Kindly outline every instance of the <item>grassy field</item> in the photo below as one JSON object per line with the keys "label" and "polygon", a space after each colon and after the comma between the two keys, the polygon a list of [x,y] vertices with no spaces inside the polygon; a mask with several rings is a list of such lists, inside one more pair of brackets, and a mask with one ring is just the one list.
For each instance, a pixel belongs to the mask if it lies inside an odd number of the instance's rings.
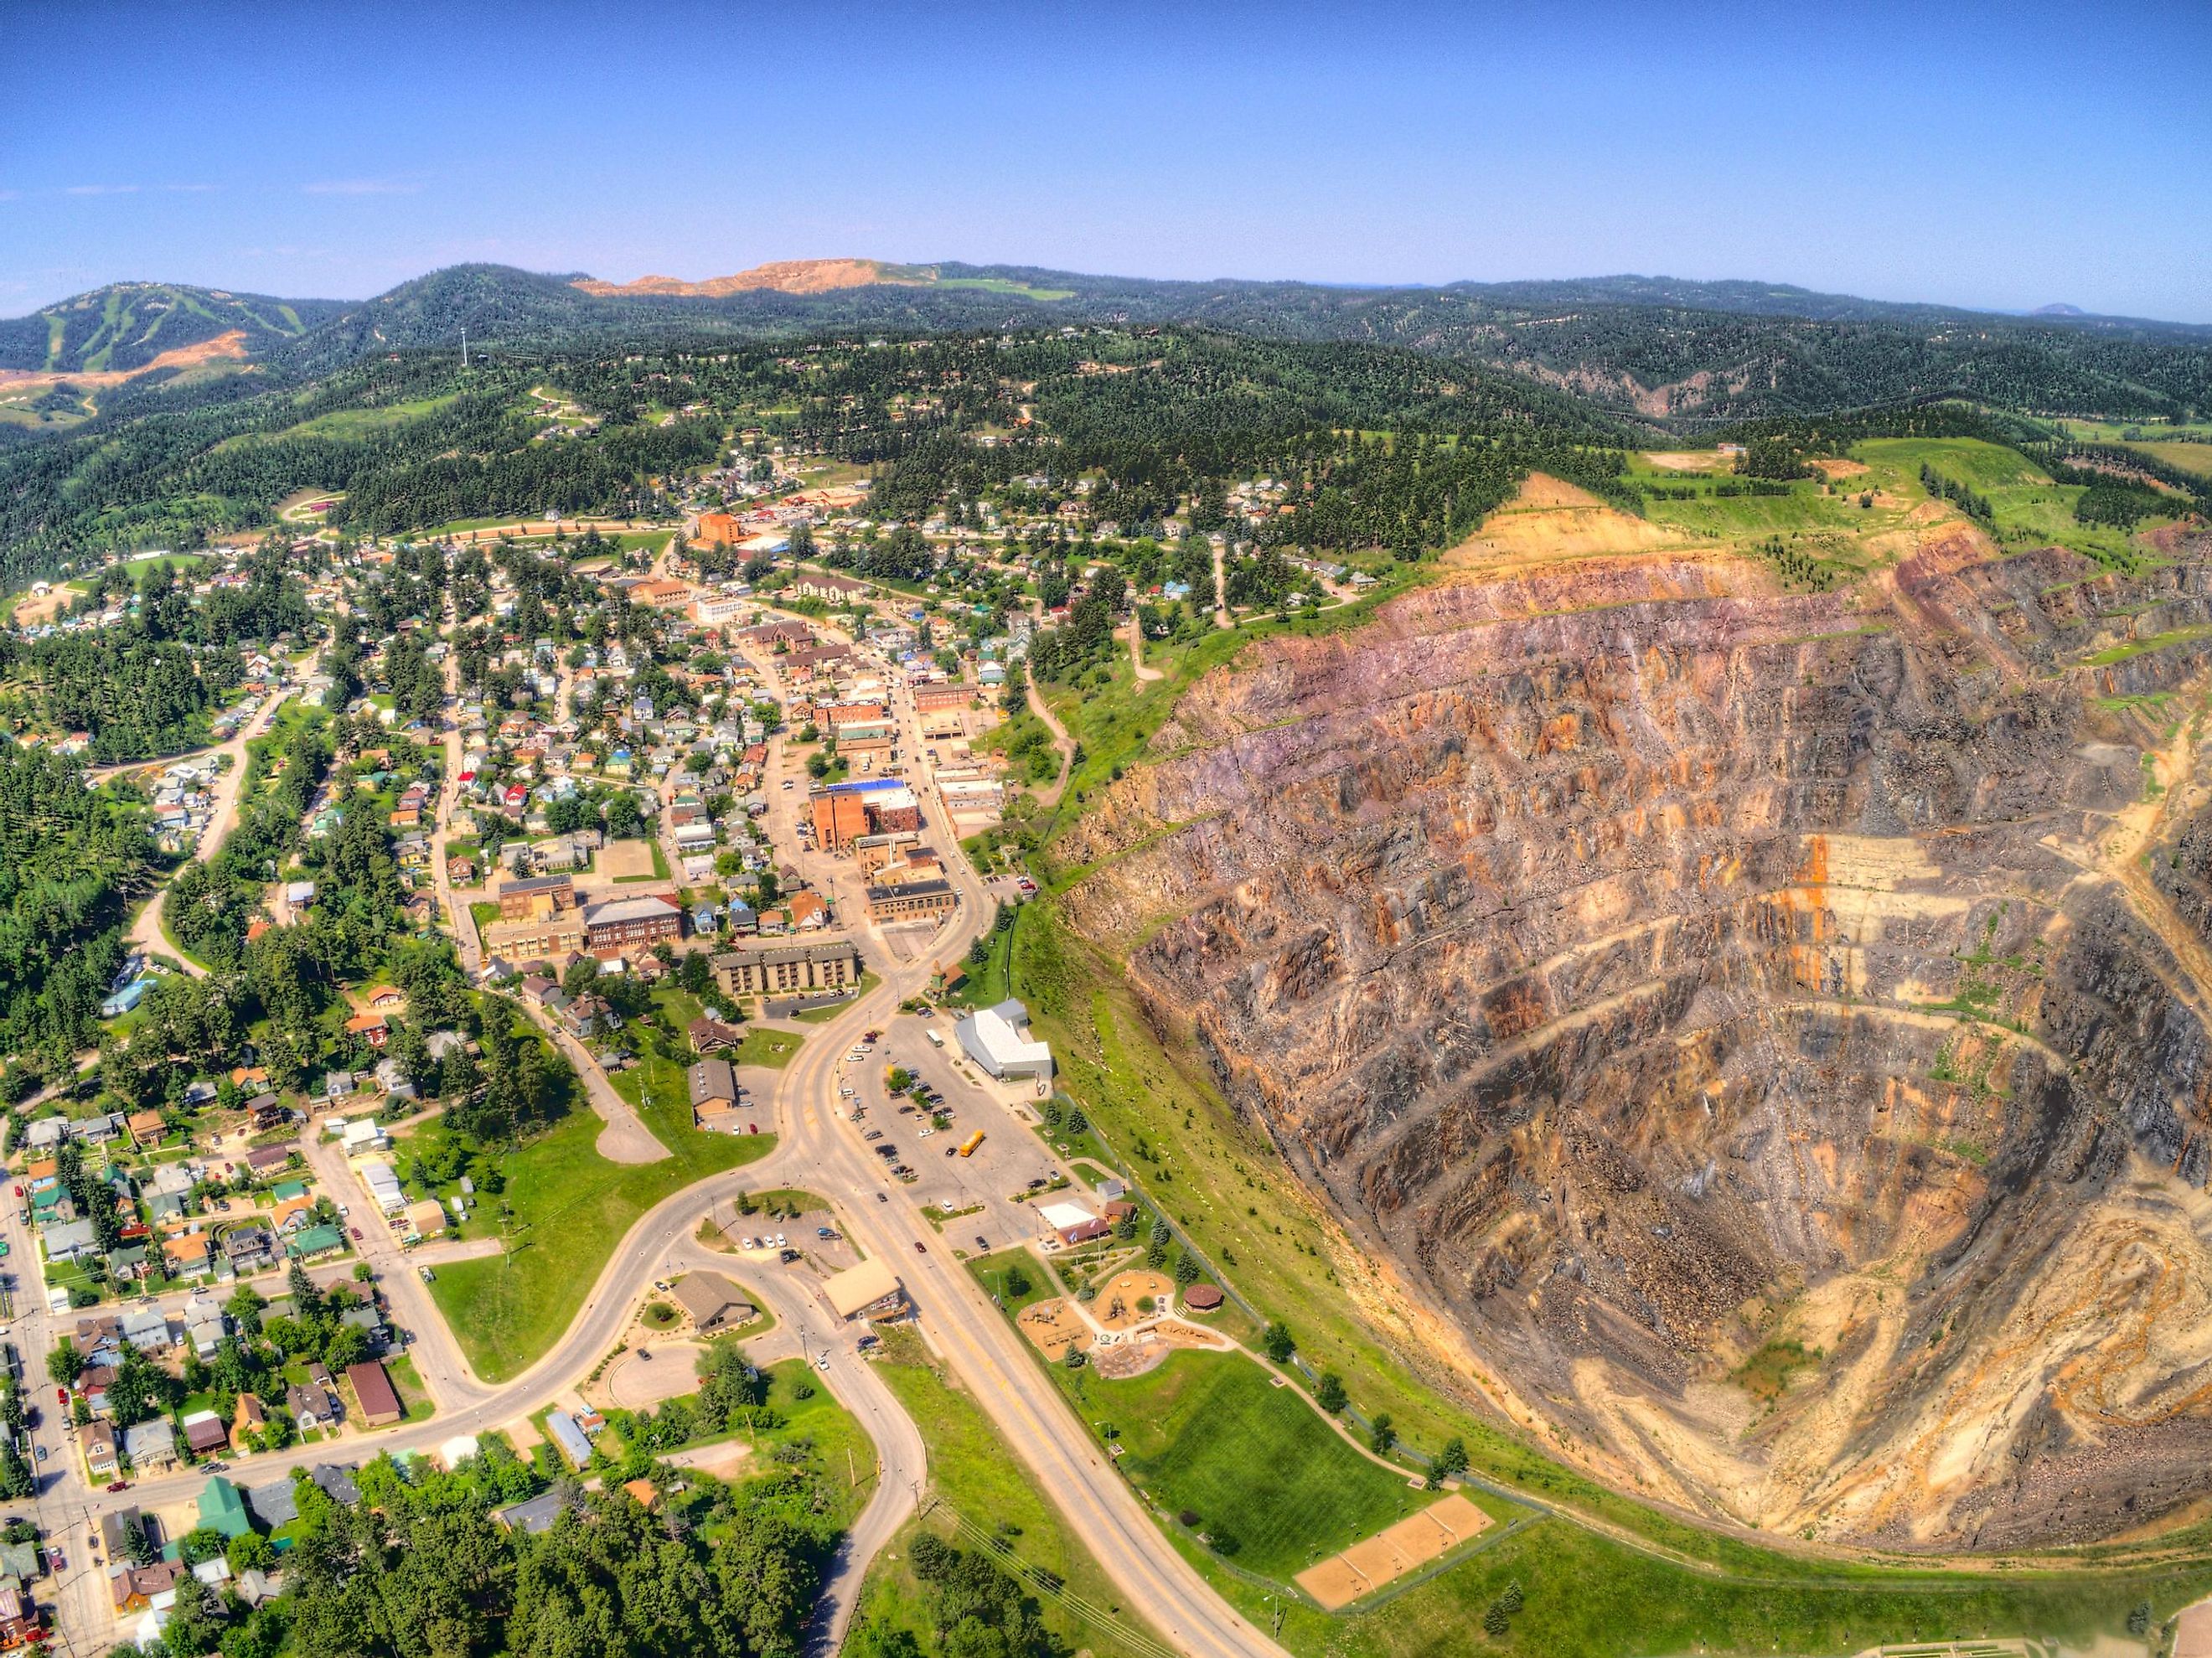
{"label": "grassy field", "polygon": [[[975,1526],[998,1532],[1012,1560],[1049,1573],[1065,1585],[1065,1594],[1039,1594],[1046,1623],[1068,1651],[1087,1649],[1099,1658],[1134,1658],[1143,1649],[1120,1639],[1123,1627],[1141,1624],[1057,1508],[1038,1492],[1026,1469],[1011,1455],[992,1422],[969,1395],[930,1363],[927,1351],[911,1331],[889,1332],[878,1373],[921,1430],[927,1448],[932,1495],[938,1503],[927,1515],[911,1522],[872,1566],[860,1596],[860,1618],[879,1625],[908,1629],[930,1650],[929,1593],[912,1575],[907,1561],[913,1537],[927,1530],[965,1550],[977,1548]],[[1086,1618],[1079,1606],[1103,1615]]]}
{"label": "grassy field", "polygon": [[331,410],[278,431],[249,434],[226,440],[218,449],[299,438],[354,440],[366,438],[430,416],[455,402],[459,393],[448,394],[375,407]]}
{"label": "grassy field", "polygon": [[1315,1561],[1380,1529],[1431,1500],[1346,1443],[1292,1388],[1275,1387],[1267,1369],[1240,1356],[1184,1351],[1140,1378],[1110,1382],[1089,1370],[1054,1370],[1085,1421],[1108,1423],[1125,1451],[1119,1467],[1133,1485],[1171,1514],[1195,1515],[1188,1528],[1210,1534],[1214,1547],[1244,1569],[1285,1583]]}
{"label": "grassy field", "polygon": [[2193,440],[2142,441],[2130,443],[2126,446],[2141,452],[2178,469],[2198,477],[2212,478],[2212,441]]}
{"label": "grassy field", "polygon": [[[753,1066],[779,1070],[788,1065],[805,1041],[803,1034],[783,1029],[747,1025],[738,1046],[721,1055],[735,1066]],[[705,1008],[700,999],[672,985],[665,984],[653,991],[653,1000],[664,1028],[679,1048],[684,1045],[689,1023],[702,1016]]]}
{"label": "grassy field", "polygon": [[1887,566],[1911,548],[1915,527],[1912,514],[1930,499],[1919,475],[1923,465],[1987,498],[1993,520],[1982,527],[2002,550],[2057,544],[2115,567],[2130,566],[2145,556],[2125,531],[2076,522],[2073,509],[2083,489],[2058,484],[2013,449],[1972,439],[1878,439],[1856,443],[1848,456],[1868,469],[1826,486],[1819,478],[1792,482],[1786,494],[1721,495],[1717,490],[1744,483],[1723,471],[1691,477],[1654,465],[1644,456],[1632,456],[1627,481],[1654,491],[1693,490],[1692,499],[1648,498],[1645,513],[1652,523],[1681,530],[1687,545],[1759,555],[1760,544],[1773,536],[1845,580]]}
{"label": "grassy field", "polygon": [[[617,1243],[637,1218],[657,1203],[710,1174],[755,1160],[773,1146],[773,1137],[704,1135],[690,1127],[688,1105],[664,1105],[641,1108],[641,1114],[674,1156],[650,1165],[616,1165],[600,1157],[595,1149],[601,1121],[580,1105],[543,1134],[498,1160],[507,1176],[503,1199],[512,1210],[513,1249],[508,1254],[451,1262],[438,1268],[432,1293],[476,1374],[488,1382],[503,1381],[523,1370],[550,1347],[568,1325]],[[401,1141],[398,1166],[404,1174],[410,1152],[428,1148],[449,1130],[433,1121]],[[487,1230],[497,1236],[497,1218],[487,1207]]]}
{"label": "grassy field", "polygon": [[783,1426],[751,1437],[763,1451],[795,1445],[808,1447],[810,1464],[818,1472],[831,1497],[830,1515],[839,1527],[849,1525],[862,1510],[873,1491],[876,1459],[873,1446],[855,1418],[837,1401],[819,1376],[801,1358],[787,1358],[767,1368],[770,1388],[765,1402],[785,1418]]}

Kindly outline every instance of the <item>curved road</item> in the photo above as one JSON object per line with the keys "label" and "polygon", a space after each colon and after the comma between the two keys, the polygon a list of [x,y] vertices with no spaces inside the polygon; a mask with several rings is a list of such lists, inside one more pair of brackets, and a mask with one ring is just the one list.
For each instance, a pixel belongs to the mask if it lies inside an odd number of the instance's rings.
{"label": "curved road", "polygon": [[[148,765],[167,765],[180,760],[223,755],[231,756],[231,765],[219,775],[215,784],[216,805],[206,829],[200,836],[189,860],[205,863],[219,850],[236,824],[246,764],[246,746],[264,732],[292,691],[289,687],[276,691],[231,738],[218,745]],[[149,954],[158,952],[173,957],[185,973],[195,977],[207,977],[207,969],[169,946],[161,925],[169,885],[166,881],[141,910],[125,939],[125,950]]]}
{"label": "curved road", "polygon": [[[653,1278],[698,1266],[731,1264],[694,1241],[701,1223],[742,1190],[793,1184],[828,1199],[847,1235],[867,1254],[895,1263],[925,1332],[1136,1612],[1180,1650],[1198,1658],[1280,1657],[1281,1649],[1225,1604],[1169,1542],[982,1290],[952,1258],[838,1108],[843,1057],[866,1029],[889,1024],[900,1001],[923,988],[936,961],[964,950],[994,908],[975,872],[957,857],[947,863],[962,904],[929,949],[897,965],[884,953],[883,982],[815,1032],[780,1078],[773,1101],[780,1140],[768,1157],[685,1187],[641,1218],[617,1247],[562,1338],[526,1371],[497,1386],[475,1377],[405,1266],[372,1248],[397,1307],[422,1335],[414,1354],[439,1409],[429,1421],[337,1442],[329,1455],[348,1458],[387,1451],[433,1448],[455,1435],[487,1432],[534,1412],[574,1388],[623,1335]],[[850,1619],[867,1565],[912,1512],[927,1467],[921,1434],[856,1348],[860,1330],[835,1317],[811,1284],[770,1270],[747,1273],[745,1282],[814,1349],[831,1355],[823,1380],[867,1427],[879,1455],[878,1486],[830,1571],[813,1637],[819,1650],[833,1650]],[[204,1476],[192,1472],[137,1482],[126,1494],[84,1493],[73,1473],[51,1480],[39,1509],[60,1536],[113,1508],[173,1504],[196,1497]],[[105,1572],[78,1558],[64,1601],[104,1618]],[[234,1459],[231,1473],[242,1482],[269,1479],[301,1461],[298,1449]],[[61,1452],[60,1467],[75,1467],[74,1449]],[[896,699],[910,719],[910,695]]]}

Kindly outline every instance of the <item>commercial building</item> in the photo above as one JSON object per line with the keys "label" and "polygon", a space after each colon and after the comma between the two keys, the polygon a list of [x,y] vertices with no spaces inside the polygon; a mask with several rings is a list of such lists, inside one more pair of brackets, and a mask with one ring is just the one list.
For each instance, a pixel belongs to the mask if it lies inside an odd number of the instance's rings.
{"label": "commercial building", "polygon": [[1001,1080],[1017,1078],[1049,1078],[1054,1069],[1048,1045],[1030,1035],[1027,1011],[1018,1000],[1010,999],[993,1006],[981,1009],[957,1021],[954,1031],[966,1056],[994,1078]]}
{"label": "commercial building", "polygon": [[588,907],[582,913],[586,951],[604,959],[647,948],[657,940],[674,941],[682,935],[682,911],[670,898],[653,896],[617,900]]}
{"label": "commercial building", "polygon": [[675,1282],[672,1292],[700,1334],[709,1335],[752,1321],[757,1315],[757,1309],[740,1295],[736,1285],[727,1278],[711,1272],[692,1272]]}
{"label": "commercial building", "polygon": [[1111,1223],[1073,1202],[1057,1202],[1041,1206],[1038,1212],[1047,1227],[1057,1236],[1062,1243],[1072,1247],[1107,1235],[1112,1231]]}
{"label": "commercial building", "polygon": [[728,1061],[717,1058],[708,1058],[693,1064],[687,1071],[687,1088],[696,1127],[708,1132],[734,1132],[731,1123],[743,1094]]}
{"label": "commercial building", "polygon": [[957,906],[957,896],[949,880],[927,879],[869,886],[866,896],[869,917],[880,923],[937,919],[951,914]]}
{"label": "commercial building", "polygon": [[921,825],[920,802],[909,786],[896,779],[883,778],[836,784],[810,791],[810,806],[817,841],[822,849],[843,853],[863,836],[919,830]]}
{"label": "commercial building", "polygon": [[958,681],[918,685],[913,690],[914,705],[918,714],[927,714],[941,711],[966,709],[975,698],[974,689]]}
{"label": "commercial building", "polygon": [[823,1281],[823,1292],[840,1317],[848,1320],[864,1316],[871,1319],[890,1318],[904,1309],[903,1289],[892,1266],[885,1260],[875,1258],[836,1273]]}
{"label": "commercial building", "polygon": [[485,955],[518,961],[552,958],[582,950],[586,935],[582,913],[571,908],[539,917],[491,923],[483,930],[481,943]]}
{"label": "commercial building", "polygon": [[861,970],[858,951],[850,942],[833,940],[795,945],[750,944],[714,956],[712,965],[716,981],[725,994],[733,997],[843,989],[857,982]]}

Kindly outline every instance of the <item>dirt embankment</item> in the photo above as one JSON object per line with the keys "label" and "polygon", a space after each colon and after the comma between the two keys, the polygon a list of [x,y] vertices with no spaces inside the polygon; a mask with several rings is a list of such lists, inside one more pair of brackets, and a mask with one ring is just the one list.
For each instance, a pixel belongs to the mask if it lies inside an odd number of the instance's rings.
{"label": "dirt embankment", "polygon": [[800,295],[819,294],[848,288],[912,281],[893,276],[884,261],[860,258],[830,258],[772,262],[726,276],[696,282],[652,274],[623,285],[591,278],[580,279],[572,285],[582,291],[605,296],[639,296],[720,297],[740,292],[769,290]]}

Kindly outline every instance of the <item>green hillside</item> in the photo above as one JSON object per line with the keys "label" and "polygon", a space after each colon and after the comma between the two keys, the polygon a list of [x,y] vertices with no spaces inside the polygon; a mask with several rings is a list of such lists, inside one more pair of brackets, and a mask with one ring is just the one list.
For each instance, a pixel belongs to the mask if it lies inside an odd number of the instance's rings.
{"label": "green hillside", "polygon": [[164,353],[210,342],[235,331],[245,353],[256,355],[307,334],[341,308],[331,301],[287,300],[176,284],[125,282],[94,289],[21,318],[0,321],[0,368],[63,373],[126,372],[144,367]]}

